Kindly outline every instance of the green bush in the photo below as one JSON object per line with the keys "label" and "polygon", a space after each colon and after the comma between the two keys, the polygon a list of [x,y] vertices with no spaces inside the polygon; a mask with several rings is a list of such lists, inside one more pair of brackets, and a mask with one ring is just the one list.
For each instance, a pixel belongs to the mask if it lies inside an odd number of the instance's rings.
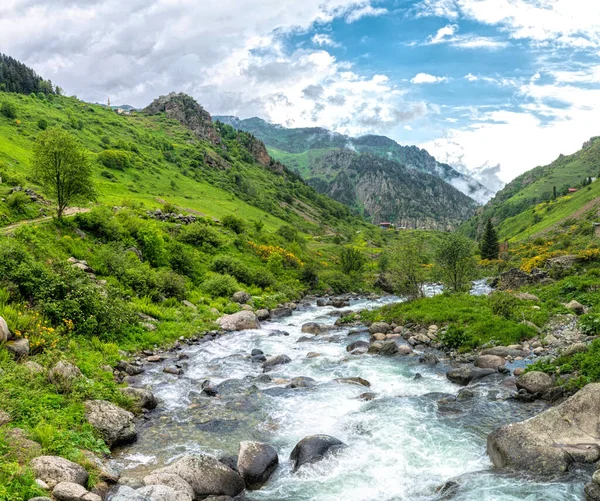
{"label": "green bush", "polygon": [[107,241],[119,240],[123,232],[123,228],[115,217],[112,210],[105,206],[94,207],[90,212],[77,214],[74,220],[82,230],[93,233],[97,237]]}
{"label": "green bush", "polygon": [[252,284],[252,275],[250,270],[247,265],[246,265],[239,260],[229,255],[218,255],[213,260],[210,267],[211,270],[217,273],[233,276],[237,281],[247,284]]}
{"label": "green bush", "polygon": [[30,202],[29,197],[22,191],[18,191],[8,195],[6,202],[11,211],[15,213],[22,214],[26,212],[27,207]]}
{"label": "green bush", "polygon": [[167,298],[174,298],[180,300],[185,300],[187,288],[186,279],[180,275],[170,270],[162,270],[158,272],[157,277],[160,292]]}
{"label": "green bush", "polygon": [[17,110],[16,106],[12,103],[8,102],[3,102],[0,106],[0,113],[6,117],[7,118],[12,119],[16,119],[17,117]]}
{"label": "green bush", "polygon": [[488,296],[488,302],[493,314],[509,319],[515,319],[520,302],[514,295],[507,293],[498,291]]}
{"label": "green bush", "polygon": [[240,218],[233,215],[227,215],[222,218],[221,222],[222,222],[223,226],[231,230],[237,234],[242,234],[245,230],[245,222]]}
{"label": "green bush", "polygon": [[439,336],[440,341],[445,348],[456,350],[463,348],[472,348],[476,344],[472,334],[467,333],[465,329],[456,325],[450,325],[446,331]]}
{"label": "green bush", "polygon": [[39,119],[37,123],[38,128],[41,130],[46,130],[48,126],[48,124],[47,120],[43,119]]}
{"label": "green bush", "polygon": [[108,149],[103,151],[98,154],[98,161],[105,167],[122,171],[130,167],[132,164],[131,154],[128,152],[120,150]]}
{"label": "green bush", "polygon": [[343,273],[337,272],[329,272],[322,275],[321,279],[325,286],[330,288],[335,294],[339,294],[353,290],[353,283],[351,278],[347,275]]}
{"label": "green bush", "polygon": [[360,272],[366,264],[366,259],[359,250],[354,248],[349,247],[342,250],[340,256],[340,266],[343,273],[347,274]]}
{"label": "green bush", "polygon": [[579,320],[579,324],[584,334],[591,336],[596,336],[600,335],[600,314],[596,313],[587,313],[589,314],[582,315]]}
{"label": "green bush", "polygon": [[239,284],[234,277],[228,275],[214,274],[202,283],[202,290],[213,297],[230,297],[241,288]]}
{"label": "green bush", "polygon": [[224,244],[222,236],[213,228],[197,222],[182,228],[179,237],[181,241],[195,246],[196,247],[206,251],[217,249]]}

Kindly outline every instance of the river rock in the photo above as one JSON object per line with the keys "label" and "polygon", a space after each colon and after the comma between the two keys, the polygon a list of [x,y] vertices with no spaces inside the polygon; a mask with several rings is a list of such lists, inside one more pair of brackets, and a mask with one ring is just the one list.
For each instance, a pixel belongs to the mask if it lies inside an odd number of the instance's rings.
{"label": "river rock", "polygon": [[494,355],[482,355],[477,358],[475,362],[475,366],[479,368],[486,369],[497,369],[504,366],[506,364],[506,360],[502,357]]}
{"label": "river rock", "polygon": [[284,354],[281,354],[267,359],[263,364],[263,370],[266,372],[274,367],[281,365],[292,363],[290,357]]}
{"label": "river rock", "polygon": [[384,322],[373,322],[369,327],[369,333],[372,334],[381,333],[386,334],[392,330],[390,325],[388,323]]}
{"label": "river rock", "polygon": [[293,312],[291,308],[287,307],[281,307],[271,310],[270,315],[271,313],[271,318],[276,319],[291,316]]}
{"label": "river rock", "polygon": [[11,421],[11,417],[9,413],[5,412],[7,411],[0,410],[0,428]]}
{"label": "river rock", "polygon": [[133,414],[109,402],[101,400],[94,400],[84,402],[86,419],[101,435],[110,448],[117,445],[127,444],[136,440],[137,436]]}
{"label": "river rock", "polygon": [[36,478],[38,478],[45,482],[51,489],[61,482],[66,482],[78,484],[82,486],[86,486],[88,479],[88,474],[86,470],[79,465],[61,457],[55,456],[40,456],[30,461],[30,468],[34,473]]}
{"label": "river rock", "polygon": [[278,464],[278,455],[276,449],[269,445],[263,443],[246,441],[240,443],[237,464],[239,472],[249,490],[258,490],[266,483]]}
{"label": "river rock", "polygon": [[251,301],[252,297],[248,292],[243,291],[239,291],[235,293],[234,293],[232,297],[232,301],[237,303],[240,304],[246,304]]}
{"label": "river rock", "polygon": [[584,343],[576,343],[567,347],[562,351],[561,355],[566,356],[571,356],[575,354],[580,353],[587,351],[588,347],[588,345]]}
{"label": "river rock", "polygon": [[487,369],[464,367],[458,367],[460,368],[451,369],[446,375],[449,380],[454,383],[464,386],[468,385],[470,382],[478,380],[490,375],[496,373],[496,371],[492,369]]}
{"label": "river rock", "polygon": [[117,363],[116,368],[119,370],[124,372],[130,376],[135,376],[143,373],[144,369],[140,366],[134,365],[124,360],[122,360]]}
{"label": "river rock", "polygon": [[361,386],[370,387],[371,386],[370,382],[362,378],[358,377],[346,377],[344,378],[338,378],[334,379],[335,384],[336,383],[343,384],[348,384]]}
{"label": "river rock", "polygon": [[317,352],[309,352],[308,354],[307,352],[306,358],[310,359],[319,357],[321,354]]}
{"label": "river rock", "polygon": [[351,352],[359,348],[367,348],[370,346],[368,342],[361,340],[359,340],[347,345],[346,350],[347,352]]}
{"label": "river rock", "polygon": [[172,487],[164,485],[148,485],[137,490],[138,493],[143,495],[154,501],[193,501],[193,495],[174,489]]}
{"label": "river rock", "polygon": [[169,487],[174,490],[181,493],[191,499],[194,497],[194,491],[190,485],[178,475],[167,473],[153,473],[143,478],[143,483],[147,486],[160,485]]}
{"label": "river rock", "polygon": [[48,372],[48,380],[52,383],[64,389],[69,389],[74,380],[82,376],[82,374],[78,367],[66,361],[60,361]]}
{"label": "river rock", "polygon": [[514,357],[527,356],[528,353],[520,349],[513,348],[509,347],[498,346],[496,347],[490,348],[482,350],[481,355],[492,355],[501,357],[505,358],[510,357],[516,358]]}
{"label": "river rock", "polygon": [[255,312],[255,313],[259,321],[265,321],[269,319],[270,319],[270,313],[268,309],[260,309]]}
{"label": "river rock", "polygon": [[154,394],[150,390],[142,388],[127,387],[125,388],[120,388],[120,391],[126,395],[134,399],[140,408],[151,410],[157,408],[158,402]]}
{"label": "river rock", "polygon": [[242,478],[230,468],[223,464],[213,457],[202,454],[195,454],[183,457],[167,467],[155,471],[155,473],[171,473],[179,476],[190,485],[194,492],[195,497],[200,499],[212,495],[222,495],[234,497],[241,493],[245,489],[245,484]]}
{"label": "river rock", "polygon": [[294,448],[291,453],[290,458],[296,471],[304,464],[317,462],[321,460],[328,454],[334,453],[345,447],[345,444],[336,438],[328,435],[314,435],[302,439]]}
{"label": "river rock", "polygon": [[242,310],[242,311],[228,315],[224,315],[217,320],[217,322],[224,331],[237,331],[251,329],[260,329],[260,324],[256,315],[251,311]]}
{"label": "river rock", "polygon": [[530,394],[544,393],[546,390],[550,389],[553,385],[552,377],[545,373],[537,371],[533,371],[520,375],[516,382],[517,388],[526,390]]}
{"label": "river rock", "polygon": [[404,356],[412,354],[413,352],[412,348],[408,345],[404,344],[400,345],[398,345],[397,352],[400,355],[404,355]]}
{"label": "river rock", "polygon": [[567,471],[573,462],[592,463],[600,460],[600,437],[598,433],[600,426],[600,383],[588,385],[561,404],[525,421],[507,425],[497,429],[488,436],[487,443],[488,454],[496,468],[509,468],[520,471],[527,471],[537,474],[555,474]]}
{"label": "river rock", "polygon": [[118,488],[116,492],[115,492],[109,497],[109,501],[152,501],[152,499],[138,492],[132,488],[124,485]]}
{"label": "river rock", "polygon": [[0,342],[5,342],[9,340],[13,337],[4,318],[0,316]]}
{"label": "river rock", "polygon": [[316,335],[320,333],[322,331],[322,327],[321,324],[314,322],[310,322],[302,325],[301,330],[302,333],[307,333]]}
{"label": "river rock", "polygon": [[6,349],[12,354],[15,360],[19,360],[25,357],[29,354],[30,348],[29,340],[25,338],[21,338],[13,341],[8,341],[6,345]]}
{"label": "river rock", "polygon": [[398,346],[395,341],[384,341],[386,342],[382,342],[378,352],[379,355],[386,356],[394,356],[398,354]]}
{"label": "river rock", "polygon": [[59,482],[52,491],[53,497],[59,501],[102,501],[100,496],[89,492],[82,486],[76,483],[68,482]]}
{"label": "river rock", "polygon": [[574,300],[573,300],[566,304],[565,303],[565,307],[573,311],[576,315],[581,315],[585,313],[585,307],[580,303]]}
{"label": "river rock", "polygon": [[585,501],[600,501],[600,484],[592,482],[585,486],[584,492],[586,497],[585,496]]}

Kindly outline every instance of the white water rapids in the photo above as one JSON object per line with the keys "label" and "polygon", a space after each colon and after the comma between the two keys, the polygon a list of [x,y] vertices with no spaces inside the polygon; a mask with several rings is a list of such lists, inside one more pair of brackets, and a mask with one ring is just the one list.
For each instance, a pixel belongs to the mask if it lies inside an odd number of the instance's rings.
{"label": "white water rapids", "polygon": [[[125,475],[138,476],[188,452],[205,452],[216,456],[235,455],[240,440],[260,440],[275,446],[279,452],[280,466],[264,489],[247,493],[247,499],[259,501],[430,501],[440,499],[435,489],[452,479],[460,485],[454,501],[583,501],[583,478],[575,476],[545,482],[529,478],[504,475],[492,472],[485,445],[487,435],[494,427],[531,416],[536,407],[495,397],[492,387],[481,386],[465,407],[458,406],[455,412],[441,412],[437,402],[446,395],[456,396],[461,388],[446,380],[443,367],[419,364],[418,359],[347,354],[346,346],[357,339],[369,340],[366,331],[348,336],[348,328],[315,337],[313,341],[298,343],[302,324],[309,322],[332,324],[336,318],[328,315],[334,308],[311,305],[280,321],[263,324],[262,329],[229,334],[210,342],[183,348],[189,356],[184,376],[177,377],[162,373],[163,365],[150,366],[138,381],[153,390],[161,403],[155,415],[141,431],[138,442],[117,452],[115,462]],[[328,433],[349,446],[339,454],[292,473],[288,458],[293,447],[304,436]],[[248,356],[255,347],[268,355],[287,354],[292,363],[276,367],[269,374],[273,381],[263,381],[261,364],[252,363]],[[199,396],[202,382],[209,379],[212,386],[231,379],[242,380],[245,390],[210,398]],[[300,376],[312,377],[318,384],[312,388],[285,389],[286,381],[277,381]],[[372,387],[332,383],[335,378],[358,376],[368,380]],[[356,301],[350,306],[353,310],[376,307],[392,300],[386,297],[378,301]],[[377,398],[369,403],[355,397],[367,391],[377,393]],[[276,330],[289,332],[289,336],[269,334]],[[317,358],[306,358],[309,352],[321,353]]]}

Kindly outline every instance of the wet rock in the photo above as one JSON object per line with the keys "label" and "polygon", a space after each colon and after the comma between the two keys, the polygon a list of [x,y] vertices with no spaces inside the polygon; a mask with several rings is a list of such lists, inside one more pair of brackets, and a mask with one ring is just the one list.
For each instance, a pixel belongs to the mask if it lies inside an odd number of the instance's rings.
{"label": "wet rock", "polygon": [[235,293],[234,293],[232,297],[232,301],[237,303],[240,304],[246,304],[250,302],[252,298],[252,296],[248,293],[244,291],[239,291]]}
{"label": "wet rock", "polygon": [[373,322],[369,327],[369,333],[373,334],[380,333],[386,334],[392,330],[391,326],[388,323],[384,322]]}
{"label": "wet rock", "polygon": [[224,315],[217,320],[217,322],[224,331],[237,331],[251,329],[260,329],[260,324],[256,315],[251,311],[242,310],[242,311],[228,315]]}
{"label": "wet rock", "polygon": [[574,300],[573,300],[566,304],[565,303],[565,307],[569,309],[578,315],[581,315],[585,313],[585,307],[580,303]]}
{"label": "wet rock", "polygon": [[261,363],[266,362],[267,359],[265,355],[264,354],[261,354],[257,355],[253,355],[251,358],[252,362],[255,363]]}
{"label": "wet rock", "polygon": [[585,501],[600,501],[600,484],[595,482],[591,482],[585,486],[584,490],[585,496]]}
{"label": "wet rock", "polygon": [[337,308],[343,308],[351,306],[349,305],[351,304],[347,301],[339,299],[333,299],[330,304],[334,307]]}
{"label": "wet rock", "polygon": [[151,410],[157,408],[158,402],[154,394],[149,390],[141,388],[128,387],[126,388],[121,388],[120,390],[121,392],[135,400],[135,401],[140,408]]}
{"label": "wet rock", "polygon": [[88,477],[88,473],[84,468],[77,464],[57,456],[41,456],[31,460],[30,467],[36,478],[40,479],[46,483],[51,489],[61,482],[65,482],[77,484],[83,486],[87,485]]}
{"label": "wet rock", "polygon": [[265,321],[270,319],[270,313],[268,309],[260,309],[255,312],[255,313],[259,321]]}
{"label": "wet rock", "polygon": [[361,394],[356,398],[359,400],[367,401],[371,401],[375,399],[377,395],[375,394],[377,393],[370,392],[366,392]]}
{"label": "wet rock", "polygon": [[105,462],[92,452],[83,450],[82,453],[85,457],[94,467],[97,471],[98,477],[101,481],[106,483],[115,484],[119,481],[120,473],[113,468],[108,462]]}
{"label": "wet rock", "polygon": [[52,493],[55,499],[59,501],[102,501],[98,495],[89,492],[82,486],[76,483],[66,482],[59,482],[54,488]]}
{"label": "wet rock", "polygon": [[289,332],[281,330],[274,330],[269,333],[269,337],[287,337],[289,336]]}
{"label": "wet rock", "polygon": [[360,340],[347,345],[346,350],[347,352],[351,352],[359,348],[367,348],[370,346],[368,342]]}
{"label": "wet rock", "polygon": [[292,378],[290,382],[286,387],[291,389],[298,388],[308,388],[316,386],[316,382],[313,378],[307,377],[296,377]]}
{"label": "wet rock", "polygon": [[440,361],[438,357],[435,354],[431,353],[423,353],[419,358],[419,362],[424,364],[431,365],[437,365]]}
{"label": "wet rock", "polygon": [[238,461],[237,456],[224,456],[226,457],[219,458],[219,463],[220,462],[230,468],[234,471],[239,473],[238,470]]}
{"label": "wet rock", "polygon": [[276,319],[291,316],[293,312],[291,308],[287,307],[280,307],[272,310],[271,311],[271,317],[272,319]]}
{"label": "wet rock", "polygon": [[74,380],[83,376],[78,367],[66,361],[60,361],[48,372],[48,380],[52,383],[64,390],[69,389],[71,386]]}
{"label": "wet rock", "polygon": [[281,354],[270,358],[263,363],[263,370],[266,372],[277,366],[287,364],[292,362],[291,358],[285,354]]}
{"label": "wet rock", "polygon": [[348,377],[344,378],[337,378],[333,380],[335,383],[344,384],[358,385],[361,386],[369,387],[371,386],[370,382],[362,378],[358,377]]}
{"label": "wet rock", "polygon": [[506,360],[502,357],[495,355],[482,355],[477,358],[475,362],[475,366],[479,368],[486,369],[497,369],[504,366],[506,364]]}
{"label": "wet rock", "polygon": [[404,356],[412,354],[413,352],[412,348],[409,345],[403,344],[399,345],[398,346],[397,351],[398,355],[402,355]]}
{"label": "wet rock", "polygon": [[524,374],[525,369],[520,367],[518,367],[513,370],[513,375],[516,377],[520,376],[523,374]]}
{"label": "wet rock", "polygon": [[600,438],[597,433],[600,428],[600,383],[588,385],[561,404],[525,421],[507,425],[497,429],[488,436],[487,443],[488,454],[496,468],[505,468],[545,475],[566,472],[572,463],[592,463],[600,460]]}
{"label": "wet rock", "polygon": [[294,448],[291,453],[290,458],[293,464],[294,471],[297,471],[302,465],[314,463],[321,460],[329,454],[333,454],[344,448],[345,444],[336,438],[328,435],[316,435],[303,438]]}
{"label": "wet rock", "polygon": [[165,357],[161,355],[151,355],[146,358],[146,361],[150,363],[159,363],[165,360]]}
{"label": "wet rock", "polygon": [[261,488],[268,480],[278,465],[278,455],[276,449],[269,445],[263,443],[246,441],[240,443],[237,463],[239,472],[249,490],[256,490]]}
{"label": "wet rock", "polygon": [[510,357],[528,356],[528,353],[520,349],[513,348],[509,347],[498,346],[496,347],[490,348],[482,350],[482,355],[492,355],[501,357],[505,358]]}
{"label": "wet rock", "polygon": [[245,486],[243,479],[234,471],[214,458],[203,454],[196,454],[183,457],[172,464],[154,472],[157,473],[171,473],[179,476],[191,486],[194,492],[195,497],[200,499],[212,495],[217,495],[236,496],[244,490]]}
{"label": "wet rock", "polygon": [[321,325],[321,324],[314,322],[310,322],[302,325],[301,330],[302,333],[307,333],[316,335],[323,331],[324,330]]}
{"label": "wet rock", "polygon": [[322,354],[315,352],[309,352],[308,354],[307,352],[306,358],[310,359],[319,357]]}
{"label": "wet rock", "polygon": [[4,318],[0,316],[0,342],[5,342],[13,338],[12,334],[9,329],[7,324]]}
{"label": "wet rock", "polygon": [[454,369],[450,370],[446,375],[449,380],[454,383],[464,386],[468,385],[470,382],[478,380],[490,375],[496,373],[496,371],[492,369],[485,369],[465,367],[461,367]]}
{"label": "wet rock", "polygon": [[25,357],[29,354],[30,349],[29,340],[25,338],[21,338],[13,341],[8,341],[6,344],[6,348],[13,356],[14,360],[19,360]]}
{"label": "wet rock", "polygon": [[133,414],[109,402],[101,400],[94,400],[84,402],[86,419],[101,435],[109,447],[130,443],[136,440],[137,436],[135,427]]}
{"label": "wet rock", "polygon": [[319,307],[323,307],[327,306],[327,301],[325,299],[321,298],[319,298],[318,300],[317,298],[316,305]]}
{"label": "wet rock", "polygon": [[169,374],[178,376],[183,374],[183,370],[181,368],[175,367],[165,367],[163,370],[163,372]]}
{"label": "wet rock", "polygon": [[148,485],[137,490],[137,493],[147,497],[153,501],[193,501],[193,496],[188,493],[176,490],[170,486],[164,485]]}
{"label": "wet rock", "polygon": [[130,376],[135,376],[143,373],[144,369],[140,366],[134,365],[124,360],[122,360],[117,363],[116,367],[117,369],[126,373]]}
{"label": "wet rock", "polygon": [[440,501],[452,499],[458,493],[460,485],[454,481],[448,481],[443,485],[437,488],[435,492],[439,495],[436,499]]}
{"label": "wet rock", "polygon": [[545,373],[537,371],[531,371],[520,376],[517,380],[516,384],[518,389],[523,389],[532,394],[543,393],[554,385],[552,377]]}
{"label": "wet rock", "polygon": [[379,346],[378,354],[382,356],[394,356],[398,354],[398,346],[395,341],[386,341],[381,343],[380,348]]}
{"label": "wet rock", "polygon": [[132,488],[127,486],[119,486],[117,490],[109,497],[109,501],[152,501],[152,499],[138,492]]}

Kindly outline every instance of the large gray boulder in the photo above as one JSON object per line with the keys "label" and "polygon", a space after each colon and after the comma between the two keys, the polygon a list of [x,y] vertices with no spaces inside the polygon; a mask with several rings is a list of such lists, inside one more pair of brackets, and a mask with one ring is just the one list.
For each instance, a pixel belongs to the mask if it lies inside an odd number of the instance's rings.
{"label": "large gray boulder", "polygon": [[294,466],[294,471],[298,470],[303,465],[318,462],[329,454],[333,454],[344,448],[345,444],[338,439],[328,435],[314,435],[302,439],[294,448],[291,453],[290,458]]}
{"label": "large gray boulder", "polygon": [[492,369],[486,369],[466,367],[460,367],[448,371],[446,375],[449,380],[454,383],[462,386],[466,386],[473,381],[475,381],[496,373],[496,370]]}
{"label": "large gray boulder", "polygon": [[102,501],[101,497],[88,491],[82,486],[76,483],[68,482],[59,482],[54,488],[52,493],[55,499],[59,501]]}
{"label": "large gray boulder", "polygon": [[216,320],[217,322],[224,331],[236,331],[252,329],[260,329],[260,324],[256,315],[252,311],[244,310],[233,314],[225,315]]}
{"label": "large gray boulder", "polygon": [[234,497],[241,493],[245,487],[244,481],[237,473],[214,458],[203,454],[196,454],[183,457],[172,464],[164,468],[155,471],[155,473],[171,473],[179,476],[191,486],[194,492],[195,497],[200,499],[212,495],[221,495]]}
{"label": "large gray boulder", "polygon": [[148,485],[150,486],[145,486],[137,490],[138,493],[148,497],[153,501],[193,501],[193,496],[188,493],[176,490],[171,487],[164,485]]}
{"label": "large gray boulder", "polygon": [[117,490],[108,496],[108,501],[152,501],[151,498],[140,493],[128,486],[119,486]]}
{"label": "large gray boulder", "polygon": [[369,333],[372,334],[381,333],[385,334],[391,331],[391,327],[388,323],[384,322],[373,322],[369,327]]}
{"label": "large gray boulder", "polygon": [[506,360],[502,357],[495,355],[482,355],[477,358],[475,362],[475,366],[479,368],[486,369],[497,369],[504,366],[506,364]]}
{"label": "large gray boulder", "polygon": [[194,492],[191,486],[179,476],[171,473],[153,473],[143,478],[143,482],[145,486],[158,485],[166,486],[192,498],[194,497]]}
{"label": "large gray boulder", "polygon": [[292,362],[290,357],[284,354],[280,354],[270,358],[266,360],[263,364],[263,370],[266,372],[275,367],[280,365],[284,365]]}
{"label": "large gray boulder", "polygon": [[232,297],[232,301],[237,303],[240,304],[246,304],[250,302],[252,298],[252,296],[247,292],[243,291],[239,291],[234,293]]}
{"label": "large gray boulder", "polygon": [[11,339],[12,339],[12,335],[4,318],[0,316],[0,342],[5,342]]}
{"label": "large gray boulder", "polygon": [[261,488],[267,481],[278,465],[278,455],[275,448],[267,444],[256,442],[245,441],[240,443],[237,464],[238,471],[245,483],[247,488],[251,490],[256,490]]}
{"label": "large gray boulder", "polygon": [[109,447],[130,443],[136,440],[137,436],[133,414],[109,402],[101,400],[85,401],[85,415],[87,420],[101,435]]}
{"label": "large gray boulder", "polygon": [[516,384],[518,389],[524,389],[531,394],[543,393],[554,385],[552,377],[545,373],[537,371],[531,371],[522,375],[517,379]]}
{"label": "large gray boulder", "polygon": [[119,389],[121,392],[135,400],[135,401],[140,408],[151,410],[157,407],[158,403],[156,398],[150,390],[142,388],[127,387]]}
{"label": "large gray boulder", "polygon": [[56,456],[40,456],[30,461],[30,467],[36,477],[46,483],[51,489],[61,482],[66,482],[78,484],[82,486],[86,486],[88,479],[88,473],[83,467],[66,459]]}
{"label": "large gray boulder", "polygon": [[66,361],[60,361],[48,372],[48,380],[52,383],[62,388],[70,387],[74,381],[82,376],[82,374],[78,367]]}
{"label": "large gray boulder", "polygon": [[507,425],[497,429],[488,436],[487,443],[488,454],[496,468],[505,468],[545,475],[555,474],[567,471],[571,463],[592,463],[600,460],[600,383],[588,385],[561,404],[525,421]]}
{"label": "large gray boulder", "polygon": [[6,345],[7,350],[12,354],[15,360],[19,360],[29,355],[30,349],[30,345],[29,340],[25,338],[21,338],[13,341],[8,341]]}
{"label": "large gray boulder", "polygon": [[320,333],[322,331],[322,327],[321,324],[314,322],[310,322],[302,325],[301,330],[302,333],[307,333],[316,335]]}

